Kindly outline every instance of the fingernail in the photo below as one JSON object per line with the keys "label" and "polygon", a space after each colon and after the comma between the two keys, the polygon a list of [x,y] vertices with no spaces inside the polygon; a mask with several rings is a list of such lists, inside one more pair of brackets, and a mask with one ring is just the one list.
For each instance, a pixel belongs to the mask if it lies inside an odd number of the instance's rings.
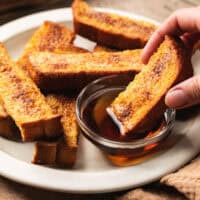
{"label": "fingernail", "polygon": [[168,92],[165,99],[166,100],[166,104],[170,107],[175,108],[183,107],[187,105],[189,102],[189,100],[187,94],[185,94],[185,92],[181,89],[175,89],[173,90]]}

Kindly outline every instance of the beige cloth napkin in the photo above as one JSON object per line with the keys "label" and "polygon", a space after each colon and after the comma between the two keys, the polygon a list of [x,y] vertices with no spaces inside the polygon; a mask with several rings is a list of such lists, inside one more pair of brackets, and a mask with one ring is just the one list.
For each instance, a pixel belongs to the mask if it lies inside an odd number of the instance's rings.
{"label": "beige cloth napkin", "polygon": [[200,200],[200,155],[199,157],[183,168],[178,171],[174,173],[172,173],[163,177],[158,184],[154,184],[140,189],[136,189],[127,193],[119,198],[118,200],[175,200],[180,200],[184,199],[195,200]]}

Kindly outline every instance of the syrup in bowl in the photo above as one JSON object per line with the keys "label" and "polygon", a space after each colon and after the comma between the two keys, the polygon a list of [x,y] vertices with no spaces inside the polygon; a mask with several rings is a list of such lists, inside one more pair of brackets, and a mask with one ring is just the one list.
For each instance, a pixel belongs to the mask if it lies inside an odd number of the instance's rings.
{"label": "syrup in bowl", "polygon": [[[153,130],[144,132],[136,133],[130,133],[126,136],[122,136],[118,128],[107,113],[106,109],[120,92],[125,89],[126,84],[123,86],[116,85],[106,84],[106,78],[103,78],[88,85],[80,94],[77,100],[76,112],[77,116],[77,121],[84,136],[92,142],[99,148],[100,148],[108,159],[114,164],[118,166],[126,166],[135,164],[143,161],[151,157],[156,153],[164,148],[165,137],[169,134],[172,127],[173,122],[175,118],[175,111],[170,109],[165,112],[162,119],[158,122],[156,127]],[[100,83],[101,87],[94,87],[99,85]],[[115,79],[120,77],[113,76]]]}

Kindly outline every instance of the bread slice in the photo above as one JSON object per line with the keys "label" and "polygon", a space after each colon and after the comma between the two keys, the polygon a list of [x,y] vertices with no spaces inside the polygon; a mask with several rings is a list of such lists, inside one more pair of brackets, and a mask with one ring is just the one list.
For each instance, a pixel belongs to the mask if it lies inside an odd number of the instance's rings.
{"label": "bread slice", "polygon": [[60,166],[67,167],[71,167],[75,164],[78,145],[78,129],[76,121],[75,110],[75,99],[76,98],[62,95],[53,95],[53,94],[47,96],[47,101],[49,105],[50,105],[54,112],[54,114],[61,114],[62,116],[61,121],[63,128],[64,132],[64,136],[62,140],[58,143],[57,147],[56,164]]}
{"label": "bread slice", "polygon": [[98,44],[109,47],[115,49],[123,49],[121,50],[127,49],[142,48],[146,43],[149,39],[157,27],[151,23],[131,19],[127,17],[121,16],[114,14],[102,12],[97,11],[89,7],[87,3],[82,0],[74,0],[72,8],[73,10],[73,16],[75,32],[80,35],[98,43]]}
{"label": "bread slice", "polygon": [[25,47],[22,57],[26,54],[33,51],[55,51],[56,49],[63,50],[63,51],[68,50],[68,45],[72,43],[75,37],[75,35],[73,32],[63,25],[56,23],[48,21],[45,21],[41,26],[40,28],[36,30],[36,31],[30,39]]}
{"label": "bread slice", "polygon": [[47,102],[53,110],[54,114],[58,114],[62,116],[61,118],[61,122],[63,127],[64,134],[63,135],[60,139],[53,142],[49,142],[41,141],[36,143],[33,157],[32,162],[33,163],[37,164],[54,165],[61,167],[73,167],[76,161],[76,157],[78,145],[78,128],[76,123],[75,110],[75,97],[72,97],[68,95],[49,94],[46,98]]}
{"label": "bread slice", "polygon": [[157,121],[163,114],[166,107],[164,103],[164,97],[166,93],[177,81],[181,75],[186,56],[185,52],[181,43],[175,39],[171,37],[166,36],[165,40],[160,46],[156,53],[151,57],[149,63],[139,74],[135,76],[134,80],[128,85],[125,91],[121,92],[117,98],[113,102],[107,110],[109,115],[111,116],[119,127],[121,134],[124,135],[131,132],[131,133],[143,131],[151,129],[155,125]]}
{"label": "bread slice", "polygon": [[48,21],[45,21],[35,32],[26,45],[24,50],[22,54],[18,60],[18,64],[26,71],[29,72],[29,71],[27,67],[27,58],[29,54],[35,51],[40,51],[59,52],[78,52],[82,53],[87,51],[83,49],[78,47],[73,46],[72,43],[75,37],[75,35],[73,32],[63,25],[56,23]]}
{"label": "bread slice", "polygon": [[17,128],[14,122],[10,116],[9,116],[4,107],[2,102],[0,100],[0,136],[5,137],[11,139],[12,139],[16,138],[18,134],[17,135],[18,131]]}
{"label": "bread slice", "polygon": [[51,165],[55,165],[56,161],[57,146],[57,142],[50,142],[40,141],[35,143],[35,149],[32,161],[32,163],[36,164]]}
{"label": "bread slice", "polygon": [[[29,71],[27,68],[27,60],[29,53],[33,52],[34,51],[52,51],[58,53],[72,53],[70,52],[82,53],[89,52],[85,49],[83,49],[75,46],[71,44],[75,38],[75,34],[70,30],[64,26],[57,23],[52,22],[48,21],[45,21],[41,26],[40,28],[36,30],[36,31],[28,42],[21,57],[19,58],[18,63],[24,70]],[[12,119],[5,110],[5,109],[2,103],[0,101],[0,135],[4,137],[13,138],[15,137],[18,131],[13,120]]]}
{"label": "bread slice", "polygon": [[0,97],[7,112],[12,118],[15,122],[17,126],[20,130],[23,141],[29,141],[44,137],[50,138],[58,136],[62,133],[62,129],[60,121],[60,115],[53,114],[51,108],[47,104],[45,98],[34,83],[17,64],[12,61],[3,45],[0,43]]}
{"label": "bread slice", "polygon": [[33,79],[40,89],[47,91],[57,91],[67,89],[79,89],[83,87],[91,81],[103,76],[117,74],[130,74],[132,77],[136,73],[140,72],[143,66],[140,61],[141,50],[129,50],[131,51],[115,52],[111,53],[107,52],[102,52],[78,54],[59,54],[47,52],[36,52],[32,53],[29,57],[29,63],[28,67],[31,73],[30,74]]}

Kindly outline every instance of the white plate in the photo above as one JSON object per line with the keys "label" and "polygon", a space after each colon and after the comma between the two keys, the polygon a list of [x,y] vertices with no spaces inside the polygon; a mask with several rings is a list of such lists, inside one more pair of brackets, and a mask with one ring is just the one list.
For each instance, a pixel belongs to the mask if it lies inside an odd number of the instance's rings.
{"label": "white plate", "polygon": [[[99,150],[95,148],[92,144],[81,137],[80,142],[80,146],[78,154],[78,160],[75,169],[71,170],[64,170],[54,169],[36,165],[30,164],[33,150],[33,143],[19,143],[0,138],[0,174],[15,181],[29,185],[58,191],[78,193],[89,193],[118,191],[143,185],[156,180],[168,173],[176,170],[193,158],[200,151],[199,122],[199,115],[191,117],[189,120],[182,122],[177,122],[175,126],[174,132],[171,136],[171,139],[178,137],[179,139],[175,145],[161,154],[142,163],[137,165],[123,168],[113,166],[107,161]],[[72,26],[71,19],[72,21],[71,9],[58,9],[32,15],[16,20],[5,25],[0,28],[0,39],[6,46],[12,57],[15,59],[19,56],[25,44],[37,27],[45,20],[50,20],[63,23]],[[101,9],[102,10],[117,13],[138,19],[151,20],[140,16],[113,10]],[[90,48],[95,45],[80,38],[78,38],[75,44],[82,46],[86,45]]]}

